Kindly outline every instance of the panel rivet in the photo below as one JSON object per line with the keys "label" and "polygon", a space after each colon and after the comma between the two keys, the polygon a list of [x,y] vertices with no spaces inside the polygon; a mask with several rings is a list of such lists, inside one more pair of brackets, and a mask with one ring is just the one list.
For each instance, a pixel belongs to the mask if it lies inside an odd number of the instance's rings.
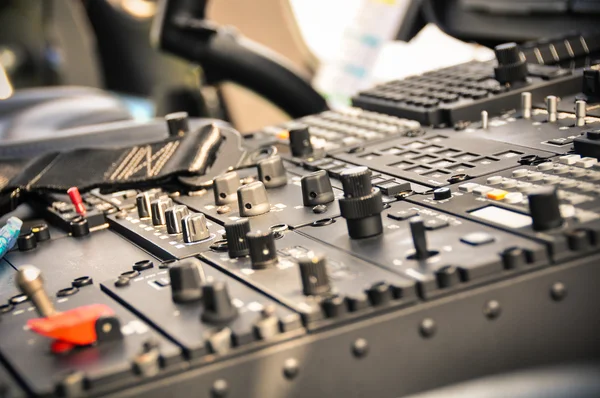
{"label": "panel rivet", "polygon": [[561,282],[557,282],[552,285],[550,292],[551,298],[556,301],[560,301],[564,299],[567,295],[567,290],[566,286],[562,283]]}
{"label": "panel rivet", "polygon": [[435,333],[437,328],[434,320],[430,318],[425,318],[427,319],[422,320],[419,326],[419,331],[422,337],[427,338],[428,338],[432,337]]}
{"label": "panel rivet", "polygon": [[287,379],[292,379],[296,377],[299,372],[299,366],[298,361],[294,358],[288,358],[284,363],[283,371],[284,375]]}
{"label": "panel rivet", "polygon": [[222,398],[227,396],[229,391],[229,388],[227,382],[223,379],[217,379],[213,384],[211,391],[213,397],[218,398]]}
{"label": "panel rivet", "polygon": [[361,358],[366,356],[368,352],[369,348],[367,340],[363,338],[359,338],[353,343],[352,347],[352,351],[354,355],[358,358]]}
{"label": "panel rivet", "polygon": [[483,311],[485,316],[490,319],[495,319],[499,317],[501,313],[501,307],[499,302],[495,300],[489,300],[485,305]]}

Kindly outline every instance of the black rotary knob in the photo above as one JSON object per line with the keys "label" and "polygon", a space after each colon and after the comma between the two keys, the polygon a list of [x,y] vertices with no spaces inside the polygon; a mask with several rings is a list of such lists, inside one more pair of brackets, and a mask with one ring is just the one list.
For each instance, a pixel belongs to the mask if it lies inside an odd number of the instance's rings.
{"label": "black rotary knob", "polygon": [[172,297],[174,302],[182,303],[196,301],[202,298],[202,286],[204,279],[202,264],[198,259],[192,258],[187,258],[172,265],[169,269],[169,273],[171,285]]}
{"label": "black rotary knob", "polygon": [[512,269],[519,269],[527,264],[527,257],[526,253],[523,249],[516,247],[511,247],[504,250],[501,254],[502,259],[504,268],[509,270]]}
{"label": "black rotary knob", "polygon": [[460,278],[459,271],[455,266],[447,265],[449,266],[444,266],[435,271],[436,280],[439,288],[448,288],[456,285],[460,282]]}
{"label": "black rotary knob", "polygon": [[384,282],[376,282],[366,291],[370,301],[373,306],[383,305],[389,303],[393,298],[393,293],[390,285]]}
{"label": "black rotary knob", "polygon": [[525,82],[528,74],[526,61],[521,58],[521,54],[516,43],[505,43],[495,47],[495,53],[498,65],[494,68],[496,80],[502,84],[512,84],[520,82]]}
{"label": "black rotary knob", "polygon": [[365,238],[381,234],[383,230],[381,215],[383,208],[382,195],[380,191],[372,188],[370,177],[371,173],[367,167],[355,167],[341,173],[340,177],[343,187],[345,197],[339,200],[339,204],[341,216],[346,219],[349,236],[354,239],[358,239]]}
{"label": "black rotary knob", "polygon": [[528,195],[529,209],[533,224],[533,229],[537,231],[545,231],[554,228],[560,227],[563,223],[563,219],[560,212],[559,201],[556,188],[548,186],[550,187],[543,187]]}
{"label": "black rotary knob", "polygon": [[237,192],[238,204],[240,216],[245,217],[251,217],[264,214],[270,211],[270,205],[266,189],[263,183],[259,181],[256,181],[239,188]]}
{"label": "black rotary knob", "polygon": [[229,258],[243,257],[249,254],[248,244],[246,235],[250,232],[250,223],[248,219],[242,219],[231,222],[225,223],[224,228],[227,242]]}
{"label": "black rotary knob", "polygon": [[326,259],[324,256],[308,256],[298,261],[303,289],[303,293],[308,296],[313,295],[319,295],[328,293],[331,289],[327,272]]}
{"label": "black rotary knob", "polygon": [[349,198],[364,197],[372,193],[371,172],[367,167],[359,166],[344,171],[340,176],[343,188],[345,198]]}
{"label": "black rotary knob", "polygon": [[214,324],[221,324],[226,323],[236,318],[238,314],[238,310],[233,304],[230,297],[226,283],[222,281],[215,281],[215,282],[203,285],[203,293],[204,310],[201,316],[202,321]]}
{"label": "black rotary knob", "polygon": [[181,223],[181,228],[183,236],[184,243],[194,243],[206,239],[210,236],[210,231],[208,228],[205,216],[201,213],[194,213],[186,215],[182,218]]}
{"label": "black rotary knob", "polygon": [[298,125],[289,129],[289,135],[290,151],[294,157],[304,157],[313,154],[313,148],[311,142],[311,136],[310,131],[308,126],[302,125]]}
{"label": "black rotary knob", "polygon": [[17,239],[17,246],[20,252],[21,251],[28,251],[33,249],[37,247],[37,241],[36,237],[34,233],[30,231],[28,231],[28,232],[20,234]]}
{"label": "black rotary knob", "polygon": [[80,237],[88,235],[90,233],[88,220],[82,217],[80,217],[70,222],[70,226],[71,234],[74,237]]}
{"label": "black rotary knob", "polygon": [[237,199],[237,191],[240,186],[240,178],[237,172],[233,171],[224,174],[217,177],[213,180],[213,191],[214,195],[215,203],[218,206],[224,205],[235,202]]}
{"label": "black rotary knob", "polygon": [[577,229],[568,231],[564,234],[567,238],[567,242],[570,250],[579,251],[586,250],[590,248],[592,244],[592,240],[590,235],[587,230],[581,229]]}
{"label": "black rotary knob", "polygon": [[254,269],[264,269],[276,264],[278,260],[277,255],[274,236],[271,231],[254,231],[256,232],[251,232],[246,235],[252,267]]}
{"label": "black rotary knob", "polygon": [[46,241],[51,239],[51,236],[49,228],[47,224],[44,223],[33,226],[31,229],[31,233],[32,231],[36,238],[36,242],[41,242]]}
{"label": "black rotary knob", "polygon": [[189,132],[188,113],[186,112],[176,112],[165,115],[165,120],[167,124],[168,130],[170,136],[183,136]]}
{"label": "black rotary knob", "polygon": [[330,203],[334,200],[334,195],[330,179],[326,171],[324,170],[319,170],[319,171],[312,173],[301,178],[301,183],[303,202],[304,206],[313,206]]}
{"label": "black rotary knob", "polygon": [[262,182],[267,189],[280,187],[287,184],[287,176],[285,167],[280,156],[277,155],[261,160],[257,163],[258,175],[259,180]]}
{"label": "black rotary knob", "polygon": [[433,191],[433,195],[434,195],[433,199],[436,200],[443,200],[452,198],[451,189],[447,187],[441,187],[443,188],[438,188]]}

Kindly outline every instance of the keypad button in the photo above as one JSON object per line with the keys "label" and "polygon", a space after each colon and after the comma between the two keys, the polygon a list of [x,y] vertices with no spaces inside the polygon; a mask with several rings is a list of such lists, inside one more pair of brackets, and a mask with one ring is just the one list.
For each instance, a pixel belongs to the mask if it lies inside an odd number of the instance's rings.
{"label": "keypad button", "polygon": [[512,177],[515,178],[522,178],[526,176],[529,172],[529,170],[525,169],[517,169],[512,172]]}
{"label": "keypad button", "polygon": [[576,178],[584,176],[587,172],[585,169],[574,167],[573,167],[569,169],[568,175]]}
{"label": "keypad button", "polygon": [[464,192],[470,193],[471,192],[476,188],[480,185],[479,184],[473,183],[467,183],[463,184],[460,184],[462,185],[458,186],[459,191]]}
{"label": "keypad button", "polygon": [[497,200],[501,200],[509,193],[506,191],[498,189],[494,189],[494,190],[487,192],[487,197],[488,199]]}
{"label": "keypad button", "polygon": [[563,188],[572,188],[578,185],[579,183],[578,181],[569,179],[563,179],[559,181],[559,185]]}
{"label": "keypad button", "polygon": [[494,237],[488,233],[482,232],[475,232],[466,235],[460,238],[461,242],[474,246],[478,246],[487,244],[491,243],[495,241]]}
{"label": "keypad button", "polygon": [[526,193],[527,192],[532,191],[535,187],[533,184],[524,182],[520,182],[516,187],[516,189],[520,192]]}
{"label": "keypad button", "polygon": [[578,162],[581,158],[581,156],[579,155],[566,155],[560,157],[559,160],[560,163],[568,165],[573,165]]}
{"label": "keypad button", "polygon": [[404,210],[391,213],[388,213],[387,217],[391,219],[399,221],[403,221],[408,219],[419,215],[419,211],[415,209],[410,209],[408,210]]}
{"label": "keypad button", "polygon": [[586,168],[591,168],[594,164],[598,163],[598,160],[595,158],[589,157],[585,157],[583,158],[582,158],[575,163],[576,166]]}
{"label": "keypad button", "polygon": [[380,189],[384,195],[393,196],[403,192],[411,191],[411,184],[408,182],[402,182],[402,183],[391,181],[386,183],[375,185]]}
{"label": "keypad button", "polygon": [[546,184],[552,185],[557,184],[560,180],[561,179],[559,176],[555,175],[545,175],[543,178],[543,182]]}
{"label": "keypad button", "polygon": [[576,188],[581,191],[586,192],[587,192],[591,191],[595,189],[595,185],[591,183],[580,183]]}
{"label": "keypad button", "polygon": [[444,220],[436,219],[429,219],[424,222],[425,228],[428,230],[436,230],[449,226],[449,225],[448,221]]}
{"label": "keypad button", "polygon": [[596,181],[600,180],[600,172],[593,171],[589,171],[584,177],[588,180],[592,181]]}
{"label": "keypad button", "polygon": [[544,176],[543,173],[539,172],[529,172],[526,177],[528,181],[537,181],[542,180]]}
{"label": "keypad button", "polygon": [[549,162],[545,162],[540,164],[536,167],[538,171],[547,171],[552,169],[553,167],[553,163]]}
{"label": "keypad button", "polygon": [[478,196],[484,196],[488,193],[487,192],[494,190],[490,187],[484,186],[478,186],[473,190],[473,194],[477,195]]}
{"label": "keypad button", "polygon": [[555,164],[553,168],[553,173],[556,174],[564,174],[569,172],[569,167],[564,165],[559,164]]}
{"label": "keypad button", "polygon": [[501,176],[493,176],[488,178],[487,179],[487,184],[490,185],[497,185],[501,183],[503,179],[503,177]]}
{"label": "keypad button", "polygon": [[518,181],[510,179],[505,178],[502,182],[501,185],[502,188],[506,189],[515,188],[518,183]]}
{"label": "keypad button", "polygon": [[565,218],[570,218],[574,216],[575,214],[575,208],[573,205],[567,204],[561,204],[559,207],[560,212],[562,217]]}
{"label": "keypad button", "polygon": [[523,194],[519,192],[511,192],[506,194],[503,200],[505,203],[514,204],[520,203],[524,198]]}

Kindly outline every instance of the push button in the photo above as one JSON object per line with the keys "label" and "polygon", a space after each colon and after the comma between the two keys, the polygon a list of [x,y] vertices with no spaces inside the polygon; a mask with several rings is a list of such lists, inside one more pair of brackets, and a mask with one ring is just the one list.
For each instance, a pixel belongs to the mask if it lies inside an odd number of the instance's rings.
{"label": "push button", "polygon": [[478,184],[474,183],[466,183],[464,184],[463,184],[458,187],[459,191],[464,192],[470,193],[471,192],[477,187],[479,186]]}
{"label": "push button", "polygon": [[493,190],[487,193],[487,197],[488,199],[497,200],[501,200],[505,198],[505,197],[508,193],[507,191],[496,189]]}
{"label": "push button", "polygon": [[446,227],[450,226],[449,225],[448,221],[444,220],[436,219],[429,219],[424,222],[425,228],[428,230],[437,230]]}
{"label": "push button", "polygon": [[399,221],[403,221],[415,216],[419,216],[419,211],[415,209],[410,209],[408,210],[404,210],[393,213],[388,213],[388,218]]}
{"label": "push button", "polygon": [[495,238],[491,235],[487,233],[483,232],[476,232],[465,235],[459,239],[464,243],[469,244],[473,246],[479,246],[491,243],[495,241]]}

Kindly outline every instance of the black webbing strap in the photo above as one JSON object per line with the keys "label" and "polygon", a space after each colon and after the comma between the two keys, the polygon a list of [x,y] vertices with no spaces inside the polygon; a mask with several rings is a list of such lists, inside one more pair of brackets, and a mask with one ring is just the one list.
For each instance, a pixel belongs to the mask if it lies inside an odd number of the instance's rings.
{"label": "black webbing strap", "polygon": [[[209,125],[195,131],[191,131],[182,137],[172,137],[160,142],[110,149],[79,149],[66,152],[46,154],[34,159],[6,159],[0,161],[0,205],[4,205],[3,212],[15,206],[15,198],[24,193],[53,191],[64,192],[71,187],[78,187],[81,192],[100,187],[119,190],[161,185],[169,182],[180,176],[202,176],[212,166],[219,149],[224,143],[223,127]],[[239,159],[232,158],[230,166],[235,166]]]}

